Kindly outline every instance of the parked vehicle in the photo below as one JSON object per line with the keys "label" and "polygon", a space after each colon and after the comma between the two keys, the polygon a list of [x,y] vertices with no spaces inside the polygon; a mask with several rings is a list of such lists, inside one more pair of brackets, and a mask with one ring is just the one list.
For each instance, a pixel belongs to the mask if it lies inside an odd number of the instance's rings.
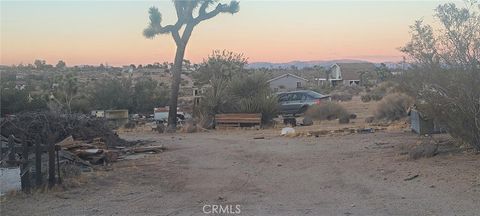
{"label": "parked vehicle", "polygon": [[298,91],[284,92],[277,94],[279,105],[279,112],[284,116],[290,116],[288,115],[294,116],[302,114],[307,110],[309,106],[319,104],[323,101],[330,101],[331,99],[329,95],[323,95],[314,91],[308,90],[300,90]]}
{"label": "parked vehicle", "polygon": [[[168,112],[155,112],[154,115],[154,120],[158,123],[167,123],[168,119]],[[191,115],[187,113],[183,112],[177,112],[177,122],[178,124],[182,124],[186,119],[190,119],[191,117]]]}

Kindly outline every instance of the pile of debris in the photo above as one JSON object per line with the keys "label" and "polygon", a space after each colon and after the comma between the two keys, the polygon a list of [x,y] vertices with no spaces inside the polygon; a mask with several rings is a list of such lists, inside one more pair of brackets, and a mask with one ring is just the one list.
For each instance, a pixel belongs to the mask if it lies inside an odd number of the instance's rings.
{"label": "pile of debris", "polygon": [[58,114],[45,111],[43,112],[29,112],[21,113],[11,117],[2,119],[0,124],[1,134],[5,137],[12,135],[18,138],[26,137],[24,139],[31,140],[36,139],[37,135],[44,139],[48,136],[54,135],[52,142],[56,143],[64,139],[69,136],[71,136],[76,140],[82,140],[90,143],[96,138],[101,137],[104,142],[110,147],[117,146],[126,146],[130,143],[118,137],[118,136],[112,129],[108,127],[106,120],[82,114]]}
{"label": "pile of debris", "polygon": [[95,138],[90,142],[86,142],[82,140],[76,140],[71,136],[70,136],[55,145],[62,149],[59,151],[61,158],[77,163],[88,166],[93,165],[107,165],[112,162],[123,159],[127,155],[138,153],[158,153],[162,152],[166,149],[163,145],[155,146],[144,146],[151,141],[138,141],[128,146],[121,146],[109,147],[101,137]]}
{"label": "pile of debris", "polygon": [[15,137],[15,146],[19,148],[26,144],[30,147],[34,147],[36,143],[40,143],[43,148],[54,144],[59,154],[61,164],[65,163],[79,165],[84,167],[94,165],[105,165],[115,161],[120,160],[123,156],[134,153],[149,152],[158,153],[166,149],[162,146],[145,146],[149,141],[138,141],[130,142],[121,138],[110,128],[105,120],[81,114],[59,114],[45,111],[43,112],[28,112],[22,113],[6,118],[2,118],[0,124],[2,139],[2,149],[6,148],[8,138],[12,135]]}

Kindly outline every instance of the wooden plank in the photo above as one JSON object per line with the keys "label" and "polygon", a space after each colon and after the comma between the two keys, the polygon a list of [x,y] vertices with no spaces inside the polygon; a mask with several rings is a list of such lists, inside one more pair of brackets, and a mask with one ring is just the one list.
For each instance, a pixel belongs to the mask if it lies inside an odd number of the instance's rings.
{"label": "wooden plank", "polygon": [[234,119],[228,120],[230,119],[226,119],[219,121],[217,119],[217,123],[250,123],[257,124],[261,123],[261,120],[252,120],[238,119]]}
{"label": "wooden plank", "polygon": [[27,143],[24,138],[22,142],[23,146],[23,152],[22,156],[23,158],[23,162],[21,168],[21,174],[22,172],[21,179],[21,185],[22,189],[25,193],[29,193],[31,192],[30,175],[29,163],[28,159],[29,151],[28,143]]}
{"label": "wooden plank", "polygon": [[35,140],[35,172],[36,186],[38,187],[42,185],[42,171],[41,166],[42,168],[41,162],[42,158],[41,160],[42,153],[40,137],[39,138],[38,134]]}
{"label": "wooden plank", "polygon": [[48,138],[47,144],[48,148],[48,187],[51,188],[56,184],[55,171],[55,147],[54,142],[56,135],[57,134],[50,134]]}
{"label": "wooden plank", "polygon": [[219,114],[215,115],[216,119],[217,117],[220,118],[226,117],[229,118],[233,117],[248,118],[261,118],[261,114],[259,113],[249,113],[241,114],[237,114],[231,113],[233,114]]}
{"label": "wooden plank", "polygon": [[261,113],[233,113],[229,114],[219,114],[215,115],[215,121],[218,126],[228,126],[232,127],[236,126],[240,128],[241,124],[261,124]]}
{"label": "wooden plank", "polygon": [[10,135],[8,138],[8,147],[9,151],[8,158],[9,161],[14,161],[15,159],[15,144],[13,135]]}

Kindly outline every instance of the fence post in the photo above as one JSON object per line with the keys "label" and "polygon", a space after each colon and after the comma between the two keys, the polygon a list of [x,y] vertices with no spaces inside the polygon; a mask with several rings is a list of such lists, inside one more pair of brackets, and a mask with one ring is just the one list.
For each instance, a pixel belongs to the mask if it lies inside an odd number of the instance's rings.
{"label": "fence post", "polygon": [[49,188],[53,187],[55,184],[55,151],[54,140],[55,136],[51,135],[47,138],[48,154],[48,171],[49,175],[48,180],[48,184]]}
{"label": "fence post", "polygon": [[55,149],[57,162],[57,167],[58,183],[61,184],[62,184],[61,174],[60,169],[60,163],[59,152],[61,149],[61,147],[57,145],[55,145]]}
{"label": "fence post", "polygon": [[41,163],[42,161],[41,157],[42,155],[41,140],[39,136],[37,134],[35,141],[35,168],[36,186],[38,187],[42,185],[42,172],[41,167],[42,167]]}
{"label": "fence post", "polygon": [[15,157],[15,144],[13,135],[10,135],[8,138],[8,146],[9,150],[8,161],[9,164],[14,164],[16,158]]}
{"label": "fence post", "polygon": [[30,173],[28,155],[29,157],[29,148],[28,143],[25,136],[22,137],[23,151],[22,155],[23,157],[23,162],[21,168],[21,186],[23,191],[27,193],[30,193],[31,186],[30,185]]}

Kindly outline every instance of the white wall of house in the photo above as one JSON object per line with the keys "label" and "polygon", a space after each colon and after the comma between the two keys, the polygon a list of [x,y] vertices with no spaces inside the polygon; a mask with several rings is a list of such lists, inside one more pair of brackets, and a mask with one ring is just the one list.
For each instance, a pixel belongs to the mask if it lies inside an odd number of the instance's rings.
{"label": "white wall of house", "polygon": [[269,83],[272,90],[276,92],[288,91],[295,90],[301,88],[305,86],[306,82],[305,80],[290,76],[285,76],[278,79],[273,80]]}
{"label": "white wall of house", "polygon": [[342,79],[341,75],[341,71],[339,66],[335,64],[335,65],[332,66],[330,75],[330,79],[335,80],[340,80]]}

